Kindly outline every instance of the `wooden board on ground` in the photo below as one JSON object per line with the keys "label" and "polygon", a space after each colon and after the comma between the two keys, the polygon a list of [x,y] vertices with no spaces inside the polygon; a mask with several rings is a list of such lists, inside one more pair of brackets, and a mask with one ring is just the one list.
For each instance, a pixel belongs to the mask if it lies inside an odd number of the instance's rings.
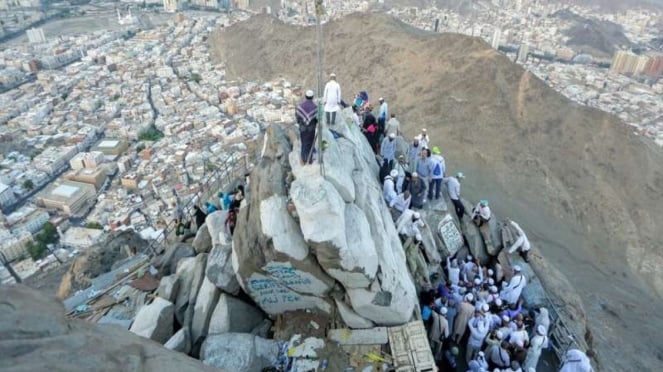
{"label": "wooden board on ground", "polygon": [[399,327],[393,327],[389,328],[389,340],[394,367],[397,372],[431,372],[437,370],[433,356],[429,345],[426,331],[421,321],[415,321]]}
{"label": "wooden board on ground", "polygon": [[450,255],[454,255],[458,250],[464,246],[463,238],[460,232],[456,226],[454,220],[450,214],[446,214],[442,219],[438,225],[437,230],[439,236],[445,245]]}

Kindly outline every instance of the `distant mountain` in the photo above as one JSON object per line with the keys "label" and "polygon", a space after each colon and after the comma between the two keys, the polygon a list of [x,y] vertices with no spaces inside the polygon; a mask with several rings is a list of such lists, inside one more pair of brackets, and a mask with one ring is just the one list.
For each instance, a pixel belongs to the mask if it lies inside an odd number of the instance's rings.
{"label": "distant mountain", "polygon": [[[434,144],[442,149],[449,172],[463,171],[467,177],[463,185],[463,195],[472,200],[489,199],[495,214],[517,220],[549,262],[565,274],[582,297],[590,328],[584,337],[598,350],[602,372],[659,371],[663,338],[652,329],[663,323],[663,255],[660,213],[663,209],[663,151],[649,141],[633,135],[633,130],[611,115],[573,103],[481,40],[457,34],[435,34],[410,27],[395,19],[379,13],[356,13],[324,26],[324,77],[332,71],[337,74],[346,101],[361,90],[367,90],[373,99],[384,96],[399,119],[408,139],[426,127]],[[224,63],[228,79],[240,78],[261,81],[282,77],[305,88],[315,87],[316,28],[289,26],[273,18],[261,15],[215,32],[209,39],[211,51]]]}
{"label": "distant mountain", "polygon": [[571,5],[579,5],[593,7],[598,7],[606,11],[611,11],[615,12],[622,11],[634,8],[644,8],[659,9],[663,8],[663,0],[552,0],[552,2],[557,3]]}
{"label": "distant mountain", "polygon": [[611,57],[615,50],[622,46],[628,47],[632,45],[631,41],[626,37],[621,26],[612,22],[583,17],[567,9],[563,9],[554,13],[552,16],[564,20],[572,22],[573,26],[564,33],[571,38],[566,43],[580,53],[588,53],[600,57]]}

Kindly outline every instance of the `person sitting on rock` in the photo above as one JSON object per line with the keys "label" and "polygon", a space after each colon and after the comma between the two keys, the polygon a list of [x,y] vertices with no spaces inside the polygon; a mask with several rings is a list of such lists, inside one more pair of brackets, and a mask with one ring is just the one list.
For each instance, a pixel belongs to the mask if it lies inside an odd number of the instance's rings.
{"label": "person sitting on rock", "polygon": [[383,189],[383,196],[387,204],[390,205],[392,201],[397,197],[396,189],[394,179],[398,175],[396,170],[392,170],[389,175],[384,178]]}
{"label": "person sitting on rock", "polygon": [[317,121],[317,112],[318,108],[313,99],[314,97],[314,93],[311,89],[305,92],[305,100],[296,107],[296,120],[299,127],[301,147],[300,159],[302,164],[308,164],[312,163],[312,152],[314,144]]}
{"label": "person sitting on rock", "polygon": [[483,224],[487,224],[491,217],[491,211],[487,200],[483,199],[472,209],[472,220],[477,227],[481,227]]}
{"label": "person sitting on rock", "polygon": [[405,211],[409,209],[411,202],[411,196],[408,190],[403,191],[405,192],[399,194],[394,198],[391,201],[388,205],[389,205],[393,220],[397,220],[398,217]]}
{"label": "person sitting on rock", "polygon": [[423,208],[424,202],[426,195],[426,185],[424,181],[420,179],[418,173],[412,173],[412,178],[408,186],[410,193],[412,196],[412,200],[411,204],[413,208],[419,209]]}

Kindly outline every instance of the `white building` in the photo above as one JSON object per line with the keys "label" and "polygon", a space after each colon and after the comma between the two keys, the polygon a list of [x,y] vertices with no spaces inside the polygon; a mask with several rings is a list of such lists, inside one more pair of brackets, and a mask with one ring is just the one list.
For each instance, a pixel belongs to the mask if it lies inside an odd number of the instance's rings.
{"label": "white building", "polygon": [[46,40],[44,33],[42,28],[31,28],[26,31],[29,43],[44,43]]}
{"label": "white building", "polygon": [[498,49],[501,41],[501,30],[499,29],[495,29],[492,39],[491,45],[493,49]]}
{"label": "white building", "polygon": [[11,187],[3,183],[0,183],[0,206],[5,206],[10,205],[16,202],[16,199]]}
{"label": "white building", "polygon": [[78,227],[71,227],[65,232],[60,241],[63,246],[73,249],[86,249],[100,242],[104,233],[103,230]]}
{"label": "white building", "polygon": [[163,0],[164,11],[172,13],[177,12],[179,9],[179,5],[180,5],[178,0]]}

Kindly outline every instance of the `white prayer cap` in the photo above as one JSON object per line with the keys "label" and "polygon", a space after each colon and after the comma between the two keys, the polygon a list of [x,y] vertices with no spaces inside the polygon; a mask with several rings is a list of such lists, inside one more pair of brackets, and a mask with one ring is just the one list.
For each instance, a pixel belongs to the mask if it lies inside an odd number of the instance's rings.
{"label": "white prayer cap", "polygon": [[478,355],[481,357],[484,357],[485,355],[483,351],[479,351]]}
{"label": "white prayer cap", "polygon": [[308,98],[313,98],[314,96],[314,92],[311,90],[307,90],[305,93],[305,97]]}
{"label": "white prayer cap", "polygon": [[459,287],[458,292],[459,290],[459,294],[464,295],[466,292],[466,288],[464,287]]}
{"label": "white prayer cap", "polygon": [[377,100],[382,101],[384,101],[384,99],[385,98],[381,97]]}
{"label": "white prayer cap", "polygon": [[489,289],[490,293],[497,293],[498,289],[497,287],[493,285],[493,287],[492,285]]}
{"label": "white prayer cap", "polygon": [[488,278],[488,284],[491,286],[495,285],[493,284],[495,283],[493,278]]}
{"label": "white prayer cap", "polygon": [[389,175],[395,178],[396,177],[398,176],[398,171],[394,169],[392,170],[391,171]]}
{"label": "white prayer cap", "polygon": [[544,326],[543,325],[539,325],[536,330],[538,334],[543,336],[544,335],[546,334],[546,330]]}
{"label": "white prayer cap", "polygon": [[502,340],[503,336],[503,334],[499,329],[495,334],[498,339]]}
{"label": "white prayer cap", "polygon": [[491,269],[487,269],[489,270],[487,272],[489,276],[492,276],[494,273],[495,272]]}
{"label": "white prayer cap", "polygon": [[336,74],[332,72],[333,73],[330,73],[329,77],[331,78],[335,78],[336,76]]}
{"label": "white prayer cap", "polygon": [[419,212],[414,212],[413,217],[415,219],[419,219],[421,217]]}
{"label": "white prayer cap", "polygon": [[396,134],[394,133],[390,133],[389,136],[389,138],[394,139],[396,136]]}
{"label": "white prayer cap", "polygon": [[468,302],[472,302],[474,298],[473,294],[472,293],[468,293],[465,297],[465,300]]}
{"label": "white prayer cap", "polygon": [[489,307],[488,304],[484,303],[482,306],[482,308],[481,308],[484,313],[487,313],[489,311]]}
{"label": "white prayer cap", "polygon": [[412,175],[413,178],[417,178],[419,176],[417,172],[413,172]]}
{"label": "white prayer cap", "polygon": [[498,299],[495,299],[495,303],[498,307],[502,306],[502,300],[500,298],[496,298]]}
{"label": "white prayer cap", "polygon": [[481,280],[479,278],[475,278],[474,281],[474,285],[478,286],[479,285],[481,284]]}
{"label": "white prayer cap", "polygon": [[422,235],[419,233],[418,232],[415,236],[415,240],[418,241],[422,241]]}
{"label": "white prayer cap", "polygon": [[516,272],[520,272],[522,270],[521,266],[517,265],[514,265],[513,270]]}
{"label": "white prayer cap", "polygon": [[448,311],[447,307],[441,307],[440,310],[440,314],[445,315],[449,312]]}
{"label": "white prayer cap", "polygon": [[502,319],[504,322],[508,322],[510,320],[508,316],[506,315],[504,315],[503,314]]}
{"label": "white prayer cap", "polygon": [[473,258],[471,254],[470,256],[469,253],[466,258],[469,263],[470,260],[471,262]]}
{"label": "white prayer cap", "polygon": [[427,130],[428,129],[424,128],[423,127],[422,132],[427,132]]}

